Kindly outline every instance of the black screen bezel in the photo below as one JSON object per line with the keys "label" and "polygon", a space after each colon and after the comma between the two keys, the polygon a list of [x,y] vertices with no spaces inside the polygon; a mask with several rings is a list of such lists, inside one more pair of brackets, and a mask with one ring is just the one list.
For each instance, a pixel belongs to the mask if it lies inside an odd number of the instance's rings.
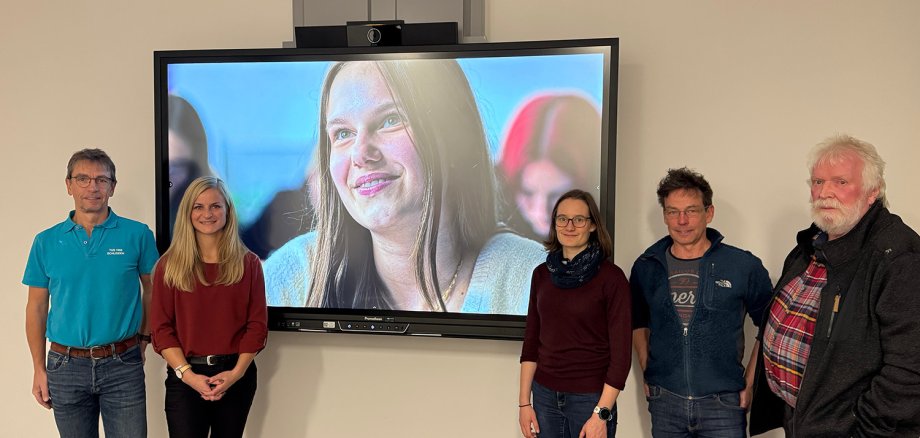
{"label": "black screen bezel", "polygon": [[[614,225],[618,74],[618,38],[423,46],[334,48],[326,49],[229,49],[162,51],[154,51],[155,190],[157,247],[162,255],[170,244],[169,221],[167,135],[168,124],[167,113],[167,71],[169,65],[183,63],[320,61],[340,61],[397,58],[415,58],[419,59],[548,55],[568,53],[601,53],[605,54],[604,88],[602,110],[600,205],[604,223],[613,238]],[[524,337],[525,316],[379,310],[269,307],[269,326],[270,330],[320,332],[346,332],[518,340]],[[350,322],[353,329],[346,328]]]}

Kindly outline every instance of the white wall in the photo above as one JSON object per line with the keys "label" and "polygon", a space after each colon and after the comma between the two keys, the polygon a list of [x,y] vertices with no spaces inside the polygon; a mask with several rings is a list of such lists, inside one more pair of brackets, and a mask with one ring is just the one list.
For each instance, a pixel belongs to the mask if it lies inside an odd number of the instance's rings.
{"label": "white wall", "polygon": [[[920,153],[920,50],[919,3],[911,1],[693,1],[584,0],[580,1],[494,0],[487,3],[487,35],[492,41],[620,36],[621,47],[615,259],[625,270],[646,246],[663,234],[653,188],[668,167],[688,165],[704,173],[715,188],[716,226],[734,244],[750,249],[762,258],[775,279],[796,230],[808,224],[803,156],[809,146],[835,132],[847,132],[875,143],[889,163],[887,176],[892,209],[915,227],[920,226],[920,209],[911,194]],[[0,228],[7,232],[0,260],[1,307],[8,309],[0,325],[0,341],[7,353],[0,367],[0,384],[6,391],[0,410],[7,435],[54,436],[53,419],[30,398],[31,366],[23,333],[26,288],[19,283],[33,234],[62,219],[72,205],[62,185],[68,154],[86,145],[106,148],[116,161],[120,183],[111,204],[120,214],[153,223],[153,184],[152,51],[157,49],[274,47],[291,38],[291,2],[284,0],[253,2],[225,0],[134,2],[99,0],[5,2],[0,15],[0,143],[6,155],[1,203]],[[272,333],[268,350],[258,358],[261,386],[250,419],[249,436],[516,437],[518,342]],[[634,372],[620,401],[620,437],[649,437],[645,404],[636,391],[638,380]],[[166,436],[162,407],[163,361],[152,356],[147,365],[150,436]]]}

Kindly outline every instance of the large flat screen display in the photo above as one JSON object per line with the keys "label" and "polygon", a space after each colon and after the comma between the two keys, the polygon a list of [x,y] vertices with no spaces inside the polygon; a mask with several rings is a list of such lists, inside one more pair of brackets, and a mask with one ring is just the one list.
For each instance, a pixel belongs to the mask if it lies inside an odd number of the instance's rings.
{"label": "large flat screen display", "polygon": [[206,174],[224,179],[236,207],[244,243],[263,260],[271,329],[288,330],[429,335],[521,339],[533,269],[546,258],[542,243],[551,227],[551,210],[557,197],[573,187],[588,190],[598,199],[608,228],[613,229],[617,69],[617,39],[392,48],[163,51],[155,53],[155,93],[157,185],[157,238],[160,251],[167,249],[179,201],[190,180]]}

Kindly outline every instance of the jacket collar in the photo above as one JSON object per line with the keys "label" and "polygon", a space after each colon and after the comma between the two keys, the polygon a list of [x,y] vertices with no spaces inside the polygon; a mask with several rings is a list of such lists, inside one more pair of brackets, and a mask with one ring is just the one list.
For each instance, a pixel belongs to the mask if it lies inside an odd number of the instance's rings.
{"label": "jacket collar", "polygon": [[[828,242],[823,245],[824,256],[828,266],[840,265],[855,256],[871,237],[872,231],[875,225],[880,219],[887,215],[888,211],[882,204],[882,200],[876,200],[853,229],[840,238]],[[822,231],[813,223],[809,228],[801,231],[797,235],[797,244],[804,253],[810,256],[814,254],[815,250],[812,243],[816,235]]]}
{"label": "jacket collar", "polygon": [[[646,250],[641,257],[646,258],[656,258],[660,260],[665,260],[665,252],[673,244],[673,240],[670,235],[666,235]],[[723,239],[723,235],[715,229],[707,227],[706,232],[706,236],[711,244],[702,257],[706,257],[718,246],[720,246]]]}

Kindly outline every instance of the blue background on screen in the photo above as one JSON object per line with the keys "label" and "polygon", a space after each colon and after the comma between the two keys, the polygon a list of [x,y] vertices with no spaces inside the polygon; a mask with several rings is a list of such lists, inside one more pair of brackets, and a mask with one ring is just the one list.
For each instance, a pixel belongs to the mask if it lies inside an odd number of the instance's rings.
{"label": "blue background on screen", "polygon": [[[302,185],[317,137],[320,91],[329,62],[263,62],[259,63],[209,63],[168,65],[168,92],[184,97],[198,111],[208,138],[209,162],[214,173],[226,181],[234,199],[243,225],[253,221],[279,190],[294,190]],[[518,107],[529,98],[539,93],[578,93],[590,99],[600,112],[604,85],[604,57],[600,54],[576,54],[521,57],[465,58],[457,60],[466,74],[478,104],[493,158],[497,157],[507,125]]]}

